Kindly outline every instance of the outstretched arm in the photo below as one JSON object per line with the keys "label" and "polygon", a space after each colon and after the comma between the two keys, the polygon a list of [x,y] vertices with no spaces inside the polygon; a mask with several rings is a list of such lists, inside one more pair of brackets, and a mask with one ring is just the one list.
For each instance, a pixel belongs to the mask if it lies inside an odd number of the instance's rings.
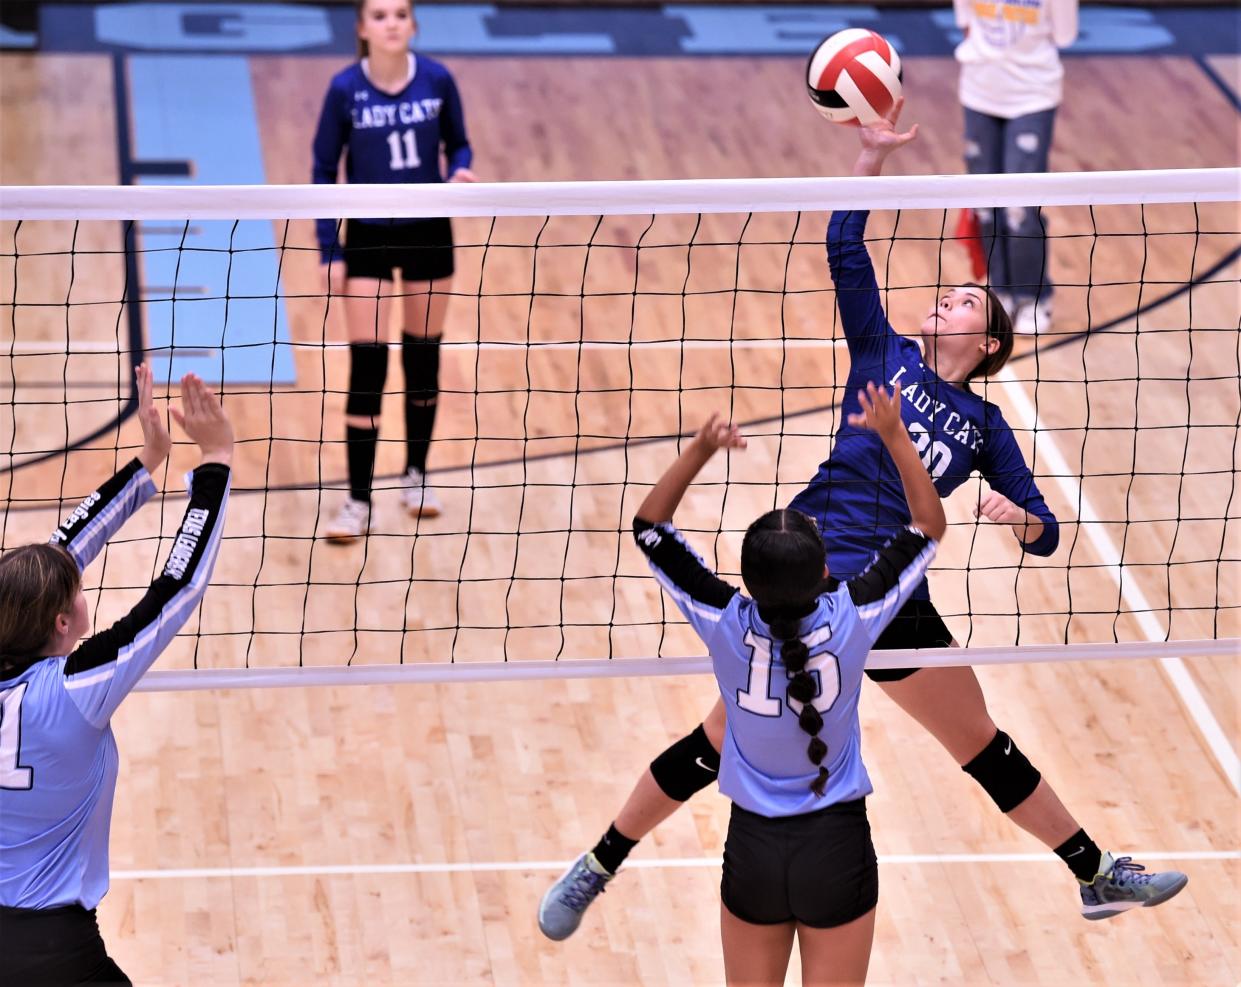
{"label": "outstretched arm", "polygon": [[[827,237],[828,260],[847,345],[854,360],[882,357],[885,340],[893,331],[884,312],[873,265],[863,237],[869,213],[863,210],[834,212],[829,222]],[[862,148],[853,174],[872,176],[880,174],[888,154],[916,138],[917,125],[904,134],[894,128],[902,106],[898,101],[889,118],[859,130]]]}
{"label": "outstretched arm", "polygon": [[64,669],[64,687],[86,720],[99,728],[104,727],[117,707],[188,619],[206,591],[220,544],[230,481],[232,429],[217,400],[197,377],[188,374],[182,381],[182,412],[172,411],[175,418],[202,450],[203,463],[193,472],[190,487],[190,501],[163,570],[136,606],[112,626],[86,640],[67,658]]}
{"label": "outstretched arm", "polygon": [[644,500],[634,517],[633,530],[636,543],[645,556],[657,580],[702,639],[706,642],[737,589],[719,578],[692,549],[670,521],[686,490],[699,471],[719,448],[744,448],[746,443],[736,426],[722,423],[718,415],[713,414]]}
{"label": "outstretched arm", "polygon": [[151,477],[167,457],[171,441],[161,415],[154,405],[152,373],[147,365],[140,365],[135,372],[139,401],[138,416],[145,442],[140,453],[71,512],[51,536],[50,542],[64,547],[82,571],[95,558],[109,540],[133,514],[155,494],[156,488]]}
{"label": "outstretched arm", "polygon": [[745,448],[746,443],[737,426],[722,422],[718,413],[713,413],[676,460],[666,471],[638,508],[635,519],[653,523],[670,521],[686,490],[698,473],[720,448]]}

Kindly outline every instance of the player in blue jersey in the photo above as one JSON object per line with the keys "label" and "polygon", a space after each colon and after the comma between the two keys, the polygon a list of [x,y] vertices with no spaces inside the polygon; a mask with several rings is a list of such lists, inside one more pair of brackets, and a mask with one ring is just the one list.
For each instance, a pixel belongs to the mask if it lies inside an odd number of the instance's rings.
{"label": "player in blue jersey", "polygon": [[909,526],[895,534],[865,571],[842,584],[830,576],[825,546],[813,518],[795,509],[770,511],[750,525],[741,548],[741,571],[748,598],[711,572],[681,538],[671,519],[689,484],[718,448],[745,445],[737,430],[712,417],[642,502],[634,520],[634,536],[660,583],[706,644],[727,713],[719,776],[720,790],[734,802],[725,846],[721,896],[721,929],[727,982],[782,985],[795,936],[799,941],[803,983],[862,984],[868,967],[878,895],[877,863],[866,815],[865,797],[873,790],[862,759],[857,707],[866,657],[878,636],[921,583],[947,525],[942,504],[900,418],[901,395],[869,383],[849,426],[879,436],[906,494]]}
{"label": "player in blue jersey", "polygon": [[[947,496],[977,470],[992,487],[975,508],[975,516],[1009,527],[1025,552],[1049,556],[1058,545],[1058,523],[1046,504],[999,408],[970,390],[970,380],[999,371],[1012,351],[1012,326],[992,292],[973,284],[945,290],[921,327],[922,346],[896,333],[888,323],[864,238],[866,212],[834,213],[827,232],[828,258],[851,362],[843,409],[846,415],[828,458],[791,506],[817,518],[833,573],[846,579],[861,571],[887,539],[909,521],[894,468],[873,435],[849,425],[847,416],[858,411],[852,395],[870,379],[902,390],[902,416],[940,495]],[[976,674],[968,667],[868,671],[894,701],[931,733],[1012,820],[1055,852],[1078,879],[1084,917],[1097,920],[1166,901],[1187,884],[1186,875],[1175,871],[1147,874],[1131,858],[1102,853],[1011,738],[992,721]],[[643,775],[611,827],[579,864],[610,878],[637,842],[695,793],[714,782],[725,725],[725,706],[718,704],[702,725],[660,754]],[[876,650],[954,647],[956,642],[932,603],[925,581],[875,644]],[[570,936],[603,883],[569,877],[547,892],[565,903],[548,933],[555,939]],[[916,127],[904,134],[887,121],[860,131],[863,147],[854,174],[878,175],[889,152],[915,139]]]}
{"label": "player in blue jersey", "polygon": [[[350,494],[323,532],[330,541],[349,542],[366,534],[372,522],[371,497],[381,406],[389,355],[387,331],[391,316],[393,270],[400,269],[403,281],[401,353],[407,462],[401,484],[403,505],[414,516],[438,516],[440,500],[424,479],[438,401],[441,340],[454,267],[452,226],[448,218],[408,220],[373,218],[348,220],[341,246],[337,221],[326,219],[317,222],[317,235],[329,293],[345,292],[345,322],[351,350],[345,427]],[[313,143],[314,183],[336,183],[343,153],[346,182],[391,184],[442,183],[441,150],[446,158],[448,182],[475,182],[460,96],[451,74],[441,63],[409,49],[416,27],[410,0],[361,0],[356,4],[360,59],[332,78]]]}
{"label": "player in blue jersey", "polygon": [[229,489],[233,436],[231,425],[213,394],[192,374],[182,380],[182,410],[172,414],[201,451],[203,461],[191,474],[189,504],[162,572],[131,611],[112,626],[83,640],[91,627],[80,575],[127,519],[157,492],[150,474],[166,459],[171,441],[153,402],[151,371],[141,366],[137,373],[144,446],[138,455],[66,517],[49,542],[12,549],[0,556],[0,981],[13,984],[130,983],[107,954],[94,912],[109,886],[108,843],[119,756],[110,723],[114,712],[196,608],[207,587],[220,544]]}

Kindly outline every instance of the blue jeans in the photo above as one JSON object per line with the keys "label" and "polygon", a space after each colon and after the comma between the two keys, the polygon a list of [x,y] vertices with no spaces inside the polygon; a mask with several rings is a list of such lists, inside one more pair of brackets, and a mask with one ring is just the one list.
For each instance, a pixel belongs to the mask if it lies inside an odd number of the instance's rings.
{"label": "blue jeans", "polygon": [[[1002,209],[977,209],[984,253],[988,259],[989,280],[993,289],[1010,294],[1016,302],[1051,299],[1052,288],[1047,269],[1046,225],[1040,209],[1033,207],[1009,207]],[[965,108],[966,165],[969,174],[1022,173],[1039,173],[1047,170],[1055,112],[1055,108],[1011,119],[995,117]]]}

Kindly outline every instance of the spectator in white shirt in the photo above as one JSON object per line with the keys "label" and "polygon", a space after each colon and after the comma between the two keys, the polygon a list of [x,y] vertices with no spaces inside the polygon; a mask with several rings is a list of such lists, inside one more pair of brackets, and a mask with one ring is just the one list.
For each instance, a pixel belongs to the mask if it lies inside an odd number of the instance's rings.
{"label": "spectator in white shirt", "polygon": [[[959,92],[965,115],[965,158],[969,174],[1046,172],[1055,113],[1062,99],[1063,70],[1058,51],[1072,44],[1078,33],[1078,0],[1008,0],[1001,2],[954,0],[956,22],[967,34],[954,53],[961,64]],[[1038,208],[979,209],[978,216],[991,287],[999,293],[1012,315],[1015,329],[1028,334],[1050,329],[1052,285],[1049,279],[1045,222]]]}

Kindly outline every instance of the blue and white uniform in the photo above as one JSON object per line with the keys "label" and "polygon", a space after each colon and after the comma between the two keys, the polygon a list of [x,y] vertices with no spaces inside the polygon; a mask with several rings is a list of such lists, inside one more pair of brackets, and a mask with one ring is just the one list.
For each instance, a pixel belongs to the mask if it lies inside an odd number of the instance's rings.
{"label": "blue and white uniform", "polygon": [[[901,415],[941,497],[949,496],[977,470],[996,491],[1040,519],[1045,527],[1038,539],[1022,546],[1031,555],[1050,556],[1059,543],[1059,525],[1046,503],[1000,409],[968,389],[944,381],[924,364],[918,344],[896,333],[886,317],[864,235],[868,212],[834,212],[827,231],[827,253],[851,364],[841,408],[841,421],[830,454],[808,486],[789,505],[815,518],[823,534],[831,573],[844,581],[865,569],[880,547],[911,522],[909,510],[896,467],[876,434],[848,423],[848,415],[861,412],[856,394],[872,381],[902,391]],[[924,580],[912,598],[929,600],[929,590]]]}
{"label": "blue and white uniform", "polygon": [[787,677],[778,647],[755,602],[712,573],[671,523],[655,524],[635,519],[635,538],[659,582],[707,646],[727,713],[727,730],[721,755],[720,790],[742,808],[769,817],[796,816],[834,803],[858,799],[873,791],[861,758],[857,703],[866,658],[880,633],[922,581],[938,544],[910,527],[898,534],[864,573],[822,594],[797,629],[810,654],[806,667],[817,681],[817,698],[813,700],[825,723],[819,735],[826,743],[829,776],[823,797],[809,789],[818,772],[805,755],[807,736],[797,723],[801,705],[785,697]]}
{"label": "blue and white uniform", "polygon": [[[134,608],[110,627],[86,639],[69,655],[38,657],[15,663],[19,670],[0,681],[0,907],[39,910],[76,906],[94,909],[109,887],[108,843],[119,756],[110,723],[113,713],[195,610],[207,587],[220,545],[230,482],[229,467],[207,462],[193,471],[188,507],[163,570]],[[125,521],[157,491],[147,471],[136,458],[81,503],[52,535],[51,543],[61,545],[84,570]]]}
{"label": "blue and white uniform", "polygon": [[[352,64],[333,77],[327,93],[313,143],[313,181],[318,184],[335,184],[341,156],[344,152],[347,183],[382,184],[416,184],[444,182],[440,161],[441,145],[447,160],[448,177],[471,164],[473,155],[466,133],[461,100],[455,83],[446,66],[422,54],[410,56],[412,76],[400,93],[389,93],[377,88],[368,78],[363,61]],[[337,259],[339,250],[336,219],[318,219],[316,231],[323,261]],[[366,224],[400,224],[417,221],[374,218],[357,221]]]}
{"label": "blue and white uniform", "polygon": [[635,519],[635,537],[662,586],[706,644],[728,717],[720,764],[719,789],[734,802],[724,853],[721,895],[725,908],[744,921],[761,925],[796,921],[815,928],[832,928],[856,920],[874,908],[878,898],[877,862],[866,815],[865,796],[873,790],[862,760],[857,706],[866,656],[885,627],[919,585],[936,550],[936,543],[911,527],[902,531],[883,549],[867,571],[844,584],[832,579],[797,629],[810,654],[805,667],[817,685],[813,703],[824,723],[817,736],[828,746],[823,765],[829,772],[822,797],[810,788],[820,772],[807,756],[808,735],[798,724],[802,705],[787,695],[789,677],[777,642],[754,602],[711,572],[670,523],[655,524]]}

